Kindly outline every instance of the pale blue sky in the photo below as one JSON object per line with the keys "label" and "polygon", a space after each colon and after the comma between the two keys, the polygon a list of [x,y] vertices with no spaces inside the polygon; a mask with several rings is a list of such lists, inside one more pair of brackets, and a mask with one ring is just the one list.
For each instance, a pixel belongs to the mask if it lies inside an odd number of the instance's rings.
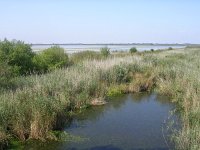
{"label": "pale blue sky", "polygon": [[0,0],[0,40],[6,37],[9,39],[17,39],[32,43],[114,43],[143,42],[164,43],[183,43],[187,42],[194,43],[200,43],[200,0]]}

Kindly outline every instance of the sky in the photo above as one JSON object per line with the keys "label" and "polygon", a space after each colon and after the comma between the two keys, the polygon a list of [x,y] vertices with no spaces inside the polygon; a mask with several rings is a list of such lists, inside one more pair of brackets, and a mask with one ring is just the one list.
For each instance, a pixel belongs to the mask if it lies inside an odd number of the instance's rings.
{"label": "sky", "polygon": [[24,41],[28,43],[200,43],[200,0],[0,0],[0,38],[2,41],[5,37],[10,40],[15,39]]}

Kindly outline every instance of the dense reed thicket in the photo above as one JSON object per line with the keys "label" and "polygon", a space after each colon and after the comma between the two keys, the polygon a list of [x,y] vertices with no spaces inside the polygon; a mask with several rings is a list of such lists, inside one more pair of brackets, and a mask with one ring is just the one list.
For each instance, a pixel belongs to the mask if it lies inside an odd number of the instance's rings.
{"label": "dense reed thicket", "polygon": [[158,62],[161,64],[158,69],[159,81],[157,83],[159,91],[164,94],[170,95],[173,101],[177,103],[178,109],[181,117],[181,121],[182,129],[178,132],[174,134],[174,138],[176,145],[176,149],[196,150],[200,149],[200,92],[200,59],[199,61],[200,53],[200,49],[193,50],[188,48],[183,54],[179,54],[173,55],[168,58],[164,61]]}
{"label": "dense reed thicket", "polygon": [[51,131],[56,129],[61,117],[66,115],[66,113],[74,110],[83,108],[91,105],[92,101],[97,99],[100,100],[112,95],[130,92],[150,91],[154,89],[163,94],[169,95],[172,99],[172,101],[177,103],[177,108],[181,113],[182,129],[174,134],[174,139],[177,149],[199,149],[200,147],[200,101],[200,73],[200,59],[200,49],[188,49],[184,50],[175,50],[155,52],[139,53],[129,56],[129,54],[121,56],[117,55],[111,56],[105,59],[91,59],[82,61],[70,67],[63,69],[58,69],[44,75],[35,75],[24,77],[18,77],[16,80],[16,90],[7,90],[0,93],[0,140],[3,144],[12,137],[16,137],[21,140],[34,139],[56,139]]}

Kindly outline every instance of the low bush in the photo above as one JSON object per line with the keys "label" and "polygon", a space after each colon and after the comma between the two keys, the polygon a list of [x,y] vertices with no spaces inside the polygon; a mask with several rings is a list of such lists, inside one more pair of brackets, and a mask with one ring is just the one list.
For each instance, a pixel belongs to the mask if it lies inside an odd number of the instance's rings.
{"label": "low bush", "polygon": [[34,66],[33,65],[32,58],[33,58],[35,54],[33,53],[31,48],[30,45],[23,43],[25,42],[20,41],[12,40],[14,41],[9,41],[5,39],[5,40],[0,42],[0,62],[7,63],[11,68],[12,72],[16,74],[17,75],[25,75],[30,74],[33,70]]}
{"label": "low bush", "polygon": [[40,72],[45,72],[53,70],[57,68],[66,67],[69,63],[68,55],[65,53],[64,49],[57,46],[53,46],[53,47],[47,49],[36,55],[35,56],[33,59],[33,62],[35,67],[35,71]]}
{"label": "low bush", "polygon": [[168,50],[173,50],[173,48],[171,47],[169,47]]}
{"label": "low bush", "polygon": [[100,51],[101,55],[104,57],[108,57],[110,54],[110,49],[107,47],[103,47],[105,48],[101,48]]}
{"label": "low bush", "polygon": [[151,49],[151,52],[154,52],[154,49]]}
{"label": "low bush", "polygon": [[134,53],[138,51],[137,50],[135,47],[132,47],[129,51],[130,53]]}

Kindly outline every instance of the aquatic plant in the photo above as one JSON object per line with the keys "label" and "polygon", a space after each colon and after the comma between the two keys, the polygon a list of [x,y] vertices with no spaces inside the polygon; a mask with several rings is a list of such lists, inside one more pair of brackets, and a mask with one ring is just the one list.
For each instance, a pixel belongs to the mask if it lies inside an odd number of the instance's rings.
{"label": "aquatic plant", "polygon": [[112,86],[109,87],[106,94],[107,97],[114,97],[119,96],[127,92],[128,92],[127,87],[125,84],[121,84],[117,86],[116,85]]}

